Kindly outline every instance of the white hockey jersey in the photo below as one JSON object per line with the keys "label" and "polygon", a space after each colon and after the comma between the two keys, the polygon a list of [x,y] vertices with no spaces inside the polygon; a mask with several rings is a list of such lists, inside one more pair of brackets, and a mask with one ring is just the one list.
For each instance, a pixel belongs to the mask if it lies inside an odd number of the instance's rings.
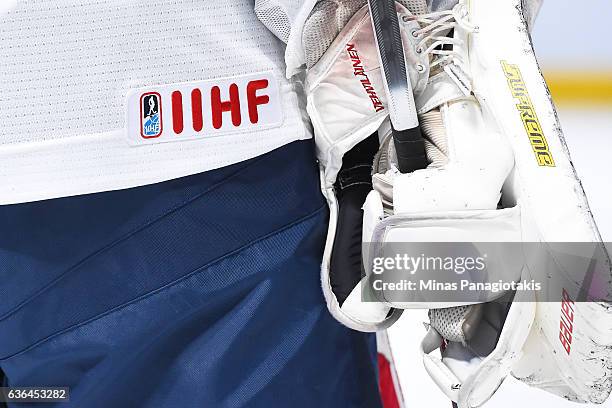
{"label": "white hockey jersey", "polygon": [[252,0],[183,1],[151,0],[144,2],[117,0],[23,0],[3,3],[0,13],[0,205],[133,187],[167,180],[216,168],[257,156],[292,141],[312,137],[299,102],[297,86],[285,79],[284,44],[258,20]]}

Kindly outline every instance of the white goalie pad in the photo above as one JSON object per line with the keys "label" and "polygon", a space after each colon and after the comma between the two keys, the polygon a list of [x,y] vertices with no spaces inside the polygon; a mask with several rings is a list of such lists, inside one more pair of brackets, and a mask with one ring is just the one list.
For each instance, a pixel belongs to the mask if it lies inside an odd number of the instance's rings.
{"label": "white goalie pad", "polygon": [[[393,215],[375,223],[370,222],[373,213],[371,207],[375,193],[371,193],[366,202],[364,209],[369,221],[364,222],[364,231],[371,231],[370,238],[372,243],[365,246],[364,265],[376,265],[372,259],[394,259],[398,252],[415,254],[426,253],[431,256],[437,248],[434,243],[440,243],[440,257],[447,257],[449,249],[465,255],[460,243],[469,243],[469,247],[477,255],[486,255],[487,259],[485,276],[464,272],[460,276],[463,281],[484,282],[517,282],[521,279],[524,262],[521,251],[517,248],[513,251],[504,244],[497,247],[495,243],[521,242],[520,217],[520,207],[496,210],[472,210]],[[398,293],[392,288],[388,289],[384,287],[380,290],[373,284],[378,299],[391,307],[403,309],[426,308],[448,308],[492,301],[503,296],[505,291],[471,291],[469,295],[459,293],[442,298],[432,293],[431,299],[422,295],[422,291],[403,291]],[[437,275],[433,277],[416,271],[414,280],[436,279]],[[403,272],[397,274],[397,279],[387,277],[387,281],[401,281]],[[376,274],[367,269],[371,279],[376,279]],[[444,243],[453,243],[452,248]]]}
{"label": "white goalie pad", "polygon": [[[524,241],[565,242],[601,242],[584,193],[569,157],[554,106],[533,52],[519,1],[495,2],[484,0],[472,0],[470,14],[479,28],[479,34],[473,38],[473,48],[486,51],[479,54],[479,64],[473,64],[474,76],[481,79],[475,86],[474,92],[490,107],[513,148],[516,166],[502,194],[508,206],[520,201],[522,210]],[[578,302],[572,294],[567,300],[556,302],[538,301],[533,327],[522,353],[522,358],[513,368],[514,375],[529,384],[575,401],[601,403],[608,397],[612,384],[612,309],[609,302],[588,301]],[[609,259],[603,254],[607,269],[599,275],[596,289],[599,298],[610,300],[611,280]],[[567,299],[562,290],[575,294],[579,286],[579,280],[572,287],[558,288],[557,298]],[[565,265],[559,265],[559,274],[563,273]],[[500,40],[505,45],[499,48]]]}
{"label": "white goalie pad", "polygon": [[[364,203],[363,240],[381,242],[496,241],[534,243],[597,243],[601,240],[567,150],[552,101],[533,52],[529,34],[541,0],[461,0],[451,14],[436,11],[416,24],[407,9],[398,4],[407,65],[424,134],[430,138],[427,153],[433,164],[426,169],[400,175],[393,167],[392,151],[386,154],[387,168],[373,177],[374,190]],[[513,299],[509,308],[500,307],[513,296],[509,291],[481,306],[481,314],[486,317],[471,338],[449,341],[452,329],[442,339],[440,327],[426,337],[421,349],[427,370],[446,395],[463,407],[476,407],[486,402],[509,372],[528,384],[574,401],[602,403],[612,388],[612,308],[608,302],[611,297],[610,263],[604,250],[599,256],[605,267],[586,288],[583,283],[589,264],[575,264],[551,251],[547,258],[553,269],[538,269],[529,255],[503,279],[529,279],[550,273],[555,283],[548,286],[549,299],[539,295],[532,301]],[[338,223],[338,199],[334,186],[346,153],[378,130],[383,147],[389,133],[384,89],[367,9],[363,8],[352,16],[320,59],[312,67],[303,53],[303,27],[295,26],[288,37],[288,73],[298,73],[300,64],[307,64],[304,84],[308,112],[313,124],[321,168],[321,186],[330,208],[330,224],[322,268],[322,286],[331,313],[342,323],[359,331],[382,330],[396,321],[403,308],[414,306],[444,307],[458,305],[403,302],[391,299],[384,292],[380,303],[362,301],[362,290],[368,281],[361,280],[341,305],[331,287],[329,265]],[[426,35],[440,52],[450,41],[440,38],[454,32],[452,57],[430,72],[432,60],[420,46],[419,40]],[[301,10],[299,20],[305,22],[309,15]],[[366,264],[372,263],[372,255],[366,251]],[[443,345],[440,359],[433,350]],[[455,4],[454,0],[440,1],[435,4]]]}
{"label": "white goalie pad", "polygon": [[[493,119],[512,148],[515,164],[502,190],[502,207],[511,208],[517,205],[521,208],[521,232],[523,241],[556,243],[601,242],[584,193],[571,163],[554,107],[531,46],[521,1],[494,2],[483,0],[470,0],[469,5],[470,22],[479,28],[471,37],[469,42],[474,94]],[[488,353],[465,354],[466,348],[459,349],[452,344],[443,351],[441,360],[430,353],[441,340],[429,336],[423,343],[424,361],[428,371],[443,391],[461,407],[479,406],[487,400],[507,373],[530,385],[576,402],[602,403],[608,398],[612,384],[612,308],[609,302],[611,284],[610,265],[606,253],[600,253],[600,260],[605,267],[586,289],[586,301],[577,301],[577,297],[585,294],[584,279],[573,271],[571,275],[563,275],[574,266],[551,251],[550,255],[557,264],[555,283],[550,289],[559,301],[537,298],[535,303],[513,303],[502,329],[496,346]],[[538,275],[538,270],[525,269],[525,274]],[[524,325],[533,311],[533,318],[528,326]],[[587,265],[579,265],[578,270],[588,271]],[[519,320],[515,316],[517,306],[521,311]],[[512,340],[507,337],[509,333],[516,334]]]}
{"label": "white goalie pad", "polygon": [[[609,395],[612,384],[612,319],[610,262],[604,250],[598,256],[600,268],[596,278],[587,285],[588,262],[577,265],[555,252],[553,243],[601,242],[584,193],[571,163],[552,101],[535,59],[528,33],[528,20],[533,14],[524,16],[521,1],[493,2],[485,0],[462,1],[468,8],[469,22],[478,28],[469,35],[467,43],[472,91],[480,107],[480,115],[488,130],[497,129],[511,150],[514,165],[506,175],[502,166],[489,165],[486,148],[473,142],[461,145],[475,148],[474,160],[466,160],[453,170],[457,173],[441,176],[433,169],[397,176],[393,181],[393,215],[385,214],[385,199],[372,192],[365,204],[364,235],[383,242],[456,240],[477,238],[479,229],[462,223],[462,217],[453,212],[461,202],[468,209],[495,212],[520,209],[520,240],[527,243],[549,242],[548,262],[556,266],[552,269],[541,270],[530,259],[522,270],[522,279],[539,278],[552,272],[547,293],[536,295],[535,302],[515,301],[507,313],[487,320],[466,345],[451,341],[443,347],[442,359],[434,357],[433,351],[444,341],[435,331],[430,333],[423,343],[424,362],[428,372],[443,391],[461,407],[479,406],[486,402],[509,373],[527,384],[577,402],[603,403]],[[500,177],[482,178],[472,171],[470,177],[454,176],[462,172],[469,172],[473,163],[482,164],[488,174]],[[441,109],[444,120],[448,121],[459,102],[451,102]],[[473,180],[483,191],[464,193],[465,180]],[[499,210],[495,205],[496,184],[504,179]],[[383,294],[383,300],[391,307],[408,308],[411,304],[391,301]],[[456,147],[466,137],[464,128],[453,138]],[[462,157],[459,150],[453,157],[451,145],[450,162]],[[481,345],[498,336],[496,344]],[[455,132],[460,126],[447,127],[447,131]],[[462,121],[469,128],[472,121]],[[487,237],[496,240],[495,233]],[[449,225],[456,234],[449,233]]]}

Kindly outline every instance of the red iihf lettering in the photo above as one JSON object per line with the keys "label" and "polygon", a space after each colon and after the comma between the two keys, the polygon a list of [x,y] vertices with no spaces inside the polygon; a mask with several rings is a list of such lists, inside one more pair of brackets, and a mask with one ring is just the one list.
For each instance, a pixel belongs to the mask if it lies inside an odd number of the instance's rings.
{"label": "red iihf lettering", "polygon": [[219,129],[223,126],[223,113],[229,111],[231,114],[232,124],[237,127],[241,125],[241,111],[238,86],[235,84],[231,84],[229,88],[229,101],[221,101],[221,92],[219,86],[213,86],[211,90],[211,100],[212,122],[214,128]]}
{"label": "red iihf lettering", "polygon": [[268,79],[262,79],[260,80],[250,81],[247,86],[247,97],[249,117],[251,123],[256,124],[259,120],[258,105],[268,104],[270,100],[268,95],[257,95],[257,91],[265,89],[268,87]]}

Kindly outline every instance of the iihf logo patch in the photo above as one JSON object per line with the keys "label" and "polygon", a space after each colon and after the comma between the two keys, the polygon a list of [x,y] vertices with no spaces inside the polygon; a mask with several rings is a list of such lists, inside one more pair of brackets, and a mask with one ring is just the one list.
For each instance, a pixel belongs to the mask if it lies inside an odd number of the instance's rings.
{"label": "iihf logo patch", "polygon": [[278,80],[272,72],[262,72],[248,75],[172,84],[165,84],[152,87],[131,90],[127,96],[126,135],[130,144],[135,145],[182,141],[208,138],[245,132],[249,133],[281,126],[284,120],[283,109]]}
{"label": "iihf logo patch", "polygon": [[144,93],[140,98],[140,108],[141,136],[144,138],[156,138],[160,136],[163,130],[162,121],[162,114],[161,97],[159,93],[155,92]]}

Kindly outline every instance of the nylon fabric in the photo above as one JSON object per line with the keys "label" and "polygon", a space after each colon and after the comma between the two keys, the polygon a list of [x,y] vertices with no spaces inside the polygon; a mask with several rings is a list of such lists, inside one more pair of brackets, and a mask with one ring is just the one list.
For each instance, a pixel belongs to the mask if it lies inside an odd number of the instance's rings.
{"label": "nylon fabric", "polygon": [[320,189],[312,142],[304,141],[290,144],[258,158],[218,170],[133,189],[0,207],[0,299],[0,368],[6,375],[5,386],[68,386],[72,390],[70,403],[58,403],[57,407],[203,407],[334,406],[379,407],[374,337],[346,329],[329,315],[320,292],[319,272],[328,214]]}
{"label": "nylon fabric", "polygon": [[[0,108],[3,116],[0,134],[0,204],[10,204],[141,186],[219,168],[261,155],[290,142],[312,137],[305,117],[299,106],[299,95],[292,83],[284,78],[284,45],[257,20],[252,0],[222,0],[213,2],[176,0],[152,0],[145,2],[82,0],[23,0],[10,5],[0,16]],[[279,84],[282,124],[254,129],[246,137],[237,129],[221,138],[202,133],[196,140],[182,141],[172,138],[172,143],[158,143],[145,146],[129,146],[126,122],[139,123],[141,118],[126,116],[126,97],[132,90],[174,84],[236,77],[264,72],[270,73]],[[170,112],[170,99],[161,102],[165,111]]]}

